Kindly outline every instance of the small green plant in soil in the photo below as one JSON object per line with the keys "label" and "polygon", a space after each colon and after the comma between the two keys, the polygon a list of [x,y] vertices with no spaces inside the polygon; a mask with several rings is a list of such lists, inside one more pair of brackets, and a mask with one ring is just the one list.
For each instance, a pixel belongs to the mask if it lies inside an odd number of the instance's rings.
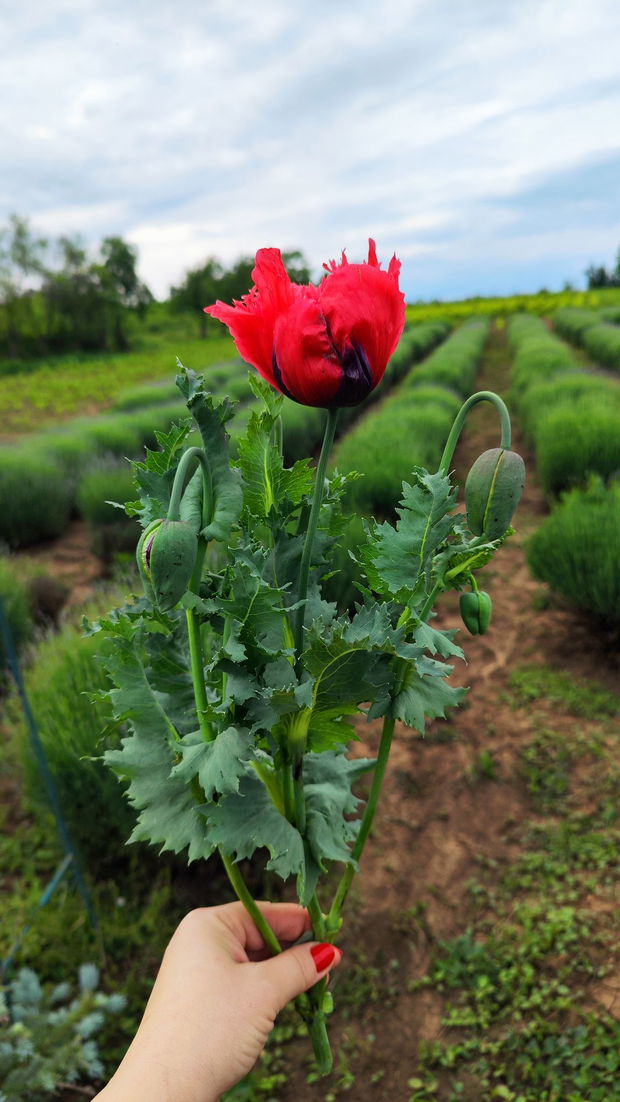
{"label": "small green plant in soil", "polygon": [[38,1102],[43,1098],[56,1096],[59,1087],[74,1083],[82,1077],[98,1078],[103,1074],[96,1039],[109,1015],[119,1013],[126,1004],[123,996],[98,993],[99,971],[93,964],[84,964],[79,971],[79,988],[77,995],[69,983],[58,984],[52,990],[45,990],[34,971],[24,968],[0,993],[0,1096],[4,1102]]}
{"label": "small green plant in soil", "polygon": [[569,792],[570,780],[570,768],[575,754],[563,735],[543,729],[537,733],[528,745],[523,748],[520,753],[521,760],[518,772],[525,783],[533,806],[539,811],[551,811],[558,808],[566,799]]}

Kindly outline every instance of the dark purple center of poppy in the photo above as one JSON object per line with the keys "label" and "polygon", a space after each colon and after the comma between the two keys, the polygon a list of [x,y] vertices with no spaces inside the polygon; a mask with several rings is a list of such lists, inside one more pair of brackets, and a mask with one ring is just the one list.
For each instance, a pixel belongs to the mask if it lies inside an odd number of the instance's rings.
{"label": "dark purple center of poppy", "polygon": [[355,406],[365,399],[373,388],[372,371],[366,353],[362,346],[353,342],[344,351],[340,358],[343,370],[343,374],[339,389],[332,404],[335,408]]}
{"label": "dark purple center of poppy", "polygon": [[[344,349],[342,356],[338,354],[334,348],[335,357],[339,360],[342,371],[341,381],[337,393],[330,404],[330,408],[337,408],[355,406],[365,399],[373,388],[372,370],[365,352],[361,345],[353,343]],[[302,404],[306,404],[292,393],[285,383],[274,349],[272,357],[272,365],[275,380],[280,391],[292,400]]]}

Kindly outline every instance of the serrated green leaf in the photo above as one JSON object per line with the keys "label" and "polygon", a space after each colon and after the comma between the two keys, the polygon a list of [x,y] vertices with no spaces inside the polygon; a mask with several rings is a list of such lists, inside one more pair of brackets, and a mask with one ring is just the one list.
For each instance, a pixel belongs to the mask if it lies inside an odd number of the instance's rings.
{"label": "serrated green leaf", "polygon": [[128,798],[140,814],[129,841],[147,841],[176,853],[188,849],[188,860],[210,857],[214,847],[208,839],[204,819],[200,814],[191,792],[183,781],[170,775],[176,759],[177,737],[146,677],[142,664],[133,644],[116,634],[113,648],[103,661],[115,685],[110,694],[116,716],[129,724],[132,733],[121,741],[121,749],[106,751],[103,759],[122,777],[129,781]]}
{"label": "serrated green leaf", "polygon": [[189,785],[196,776],[207,800],[212,800],[215,794],[225,795],[238,792],[240,779],[247,771],[248,763],[253,755],[254,740],[247,730],[230,727],[219,733],[212,742],[205,742],[200,731],[195,731],[184,737],[178,745],[178,749],[183,759],[172,769],[171,776],[180,779]]}
{"label": "serrated green leaf", "polygon": [[301,835],[275,807],[264,784],[257,777],[245,776],[240,783],[239,792],[228,796],[215,805],[210,806],[208,811],[210,840],[222,847],[223,851],[238,860],[251,857],[257,848],[266,847],[271,855],[267,866],[284,879],[290,876],[305,876],[304,848]]}
{"label": "serrated green leaf", "polygon": [[415,640],[424,650],[428,650],[433,655],[439,653],[443,658],[454,657],[465,658],[463,649],[452,641],[457,631],[447,631],[435,628],[427,622],[420,622],[415,629]]}
{"label": "serrated green leaf", "polygon": [[374,760],[366,759],[349,760],[341,753],[325,752],[320,754],[308,753],[304,759],[304,792],[306,807],[306,836],[310,852],[321,870],[325,868],[325,860],[349,862],[350,858],[350,845],[357,835],[359,828],[359,821],[346,818],[356,810],[360,800],[351,791],[352,783],[375,765]]}
{"label": "serrated green leaf", "polygon": [[415,482],[411,484],[403,483],[403,498],[397,511],[399,519],[395,527],[387,522],[376,526],[369,542],[361,552],[371,586],[383,595],[391,595],[407,602],[423,594],[433,554],[449,534],[454,524],[452,514],[457,492],[451,485],[449,478],[438,473],[430,474],[419,467],[414,470]]}
{"label": "serrated green leaf", "polygon": [[284,503],[288,500],[292,505],[296,505],[313,490],[314,472],[307,461],[298,461],[291,469],[284,469],[281,453],[273,442],[272,435],[275,418],[265,411],[251,414],[245,436],[238,441],[238,461],[243,477],[245,507],[256,517],[267,517],[274,511],[282,512]]}
{"label": "serrated green leaf", "polygon": [[232,415],[232,407],[227,398],[215,406],[213,396],[205,390],[202,378],[185,369],[183,375],[177,377],[177,384],[187,400],[188,408],[195,419],[200,431],[209,470],[209,482],[210,514],[201,534],[205,540],[226,541],[239,518],[243,501],[240,471],[230,466],[229,447],[229,436],[224,426]]}
{"label": "serrated green leaf", "polygon": [[410,664],[390,705],[390,713],[395,719],[400,719],[409,726],[424,734],[426,718],[445,717],[446,709],[456,706],[466,694],[467,690],[450,686],[445,679],[452,672],[453,668],[429,658],[422,658],[415,664]]}
{"label": "serrated green leaf", "polygon": [[359,741],[359,737],[350,720],[354,715],[359,715],[361,710],[355,706],[347,707],[342,705],[336,708],[319,712],[315,710],[312,711],[308,729],[307,744],[307,749],[313,752],[320,753],[337,749],[353,741]]}

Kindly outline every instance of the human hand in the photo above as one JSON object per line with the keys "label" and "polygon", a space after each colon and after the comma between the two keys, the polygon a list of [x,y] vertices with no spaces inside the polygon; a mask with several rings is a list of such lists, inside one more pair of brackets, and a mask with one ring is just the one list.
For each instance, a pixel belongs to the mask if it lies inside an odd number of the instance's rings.
{"label": "human hand", "polygon": [[[241,902],[191,911],[181,922],[170,941],[138,1031],[115,1076],[97,1097],[98,1102],[134,1102],[148,1098],[150,1102],[213,1102],[251,1070],[262,1051],[279,1011],[292,999],[311,987],[341,961],[341,951],[337,947],[309,942],[289,948],[273,957]],[[295,904],[257,904],[283,946],[290,945],[312,927],[306,910]]]}

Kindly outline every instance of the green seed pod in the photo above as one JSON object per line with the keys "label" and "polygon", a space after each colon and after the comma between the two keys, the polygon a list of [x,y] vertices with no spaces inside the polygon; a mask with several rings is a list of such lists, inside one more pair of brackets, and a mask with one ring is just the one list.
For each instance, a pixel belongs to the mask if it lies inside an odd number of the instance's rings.
{"label": "green seed pod", "polygon": [[492,599],[484,590],[462,593],[459,604],[462,621],[471,635],[478,635],[485,634],[489,628],[492,612]]}
{"label": "green seed pod", "polygon": [[501,448],[495,448],[483,452],[474,463],[467,477],[465,485],[465,499],[469,528],[476,535],[484,535],[490,540],[498,539],[507,531],[520,499],[525,484],[525,466],[522,458],[515,452]]}
{"label": "green seed pod", "polygon": [[187,590],[195,566],[198,543],[196,532],[190,524],[182,521],[159,520],[152,523],[144,532],[137,549],[138,566],[147,592],[162,611],[168,611],[175,606]]}

